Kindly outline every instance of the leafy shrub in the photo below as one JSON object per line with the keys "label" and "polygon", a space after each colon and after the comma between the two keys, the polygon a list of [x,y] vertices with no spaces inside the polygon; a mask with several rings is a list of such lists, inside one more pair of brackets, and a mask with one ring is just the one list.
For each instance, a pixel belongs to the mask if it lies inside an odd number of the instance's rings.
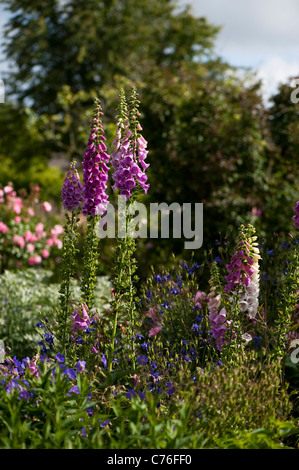
{"label": "leafy shrub", "polygon": [[[60,285],[52,282],[52,272],[44,269],[27,269],[15,273],[8,270],[0,276],[1,281],[0,288],[0,337],[8,348],[9,355],[15,355],[20,358],[34,354],[37,348],[37,343],[40,338],[35,325],[42,317],[51,317],[51,313],[57,306],[58,302]],[[106,300],[101,300],[100,297],[108,296],[110,292],[110,285],[107,277],[97,278],[97,288],[96,292],[97,304],[100,310],[104,310],[106,306]],[[80,290],[78,282],[74,281],[72,287],[75,297],[80,299]]]}

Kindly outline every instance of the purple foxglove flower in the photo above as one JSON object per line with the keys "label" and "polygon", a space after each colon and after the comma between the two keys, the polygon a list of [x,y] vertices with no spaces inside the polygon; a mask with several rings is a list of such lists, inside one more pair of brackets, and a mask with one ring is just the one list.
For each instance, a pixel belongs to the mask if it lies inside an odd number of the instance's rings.
{"label": "purple foxglove flower", "polygon": [[65,209],[72,212],[76,209],[81,207],[81,202],[82,204],[84,199],[83,190],[83,186],[80,180],[79,175],[75,167],[75,162],[72,162],[69,170],[63,183],[61,196],[62,198],[62,204]]}
{"label": "purple foxglove flower", "polygon": [[294,220],[294,224],[295,228],[299,229],[299,201],[297,201],[296,205],[297,206],[293,207],[293,209],[295,211],[295,215],[291,218]]}
{"label": "purple foxglove flower", "polygon": [[83,159],[83,170],[84,198],[85,198],[82,210],[83,215],[93,215],[91,216],[101,215],[105,212],[108,204],[108,197],[106,193],[108,174],[109,169],[107,165],[109,161],[110,157],[106,152],[107,148],[105,144],[105,139],[103,127],[101,120],[101,115],[103,115],[99,100],[95,98],[95,109],[92,121],[90,135]]}

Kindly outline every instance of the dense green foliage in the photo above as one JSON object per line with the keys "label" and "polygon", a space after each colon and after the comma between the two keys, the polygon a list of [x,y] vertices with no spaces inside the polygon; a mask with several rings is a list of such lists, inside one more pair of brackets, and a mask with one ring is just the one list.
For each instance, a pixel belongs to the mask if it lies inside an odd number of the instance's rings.
{"label": "dense green foliage", "polygon": [[[63,161],[82,155],[87,133],[91,100],[95,96],[102,98],[106,117],[111,118],[116,107],[116,89],[134,84],[139,90],[143,105],[142,125],[149,144],[150,179],[153,183],[147,202],[204,202],[204,240],[233,232],[240,223],[253,223],[267,242],[271,241],[272,233],[284,231],[287,217],[285,208],[295,199],[298,164],[296,153],[296,118],[299,106],[289,102],[290,85],[283,87],[273,99],[273,107],[267,110],[263,104],[259,83],[249,74],[243,78],[231,67],[215,55],[213,48],[218,29],[204,18],[195,18],[189,9],[179,9],[175,1],[140,1],[137,9],[134,1],[110,1],[29,2],[14,0],[2,0],[11,13],[6,30],[5,53],[17,66],[7,83],[18,102],[16,113],[23,113],[30,100],[35,125],[30,127],[35,141],[37,128],[44,157],[58,152]],[[184,252],[181,241],[152,240],[148,243],[140,243],[139,257],[144,272],[148,272],[149,264],[165,263],[171,251],[186,258],[190,253]],[[54,169],[36,168],[40,147],[35,145],[30,156],[27,151],[26,161],[32,161],[31,175],[54,196],[59,177]],[[3,126],[8,130],[6,138],[12,139],[12,131],[3,115]],[[108,124],[107,131],[108,144],[112,142],[113,124]],[[5,160],[19,164],[7,148]],[[21,140],[18,155],[24,154],[22,147],[29,143]],[[11,163],[6,173],[15,179]],[[125,37],[125,47],[119,47]]]}

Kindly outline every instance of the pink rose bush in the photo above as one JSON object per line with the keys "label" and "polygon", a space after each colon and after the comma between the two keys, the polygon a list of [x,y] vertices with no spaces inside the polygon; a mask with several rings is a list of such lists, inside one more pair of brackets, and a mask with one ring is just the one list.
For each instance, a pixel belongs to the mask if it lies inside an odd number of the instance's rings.
{"label": "pink rose bush", "polygon": [[3,188],[0,188],[0,255],[1,271],[8,269],[13,269],[27,266],[47,266],[51,265],[51,259],[59,257],[62,246],[62,240],[63,230],[62,226],[58,224],[51,226],[49,213],[53,210],[49,202],[40,200],[39,191],[39,187],[33,187],[30,195],[17,194],[12,184],[10,183]]}

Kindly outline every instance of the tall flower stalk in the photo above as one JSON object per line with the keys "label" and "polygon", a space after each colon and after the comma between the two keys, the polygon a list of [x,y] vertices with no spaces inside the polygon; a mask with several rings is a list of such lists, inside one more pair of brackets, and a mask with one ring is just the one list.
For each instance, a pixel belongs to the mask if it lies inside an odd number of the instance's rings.
{"label": "tall flower stalk", "polygon": [[[145,163],[147,142],[140,133],[142,129],[138,119],[139,115],[139,102],[136,89],[133,87],[128,106],[123,88],[120,92],[119,109],[116,137],[113,143],[114,150],[111,156],[112,166],[114,171],[112,177],[114,182],[113,190],[118,192],[126,201],[129,200],[133,209],[137,193],[141,191],[147,193],[149,186],[145,172],[149,165]],[[135,331],[137,306],[136,291],[136,283],[138,279],[136,272],[136,262],[134,255],[136,248],[136,242],[130,230],[132,217],[119,213],[120,230],[124,234],[124,238],[119,238],[115,251],[113,290],[114,295],[113,304],[113,326],[110,344],[110,352],[108,362],[108,370],[112,371],[113,352],[114,354],[117,328],[120,312],[123,314],[125,320],[128,325],[130,341],[130,353],[133,369],[135,369]]]}
{"label": "tall flower stalk", "polygon": [[209,319],[213,336],[215,340],[217,348],[221,351],[223,345],[225,341],[226,332],[227,328],[227,314],[225,308],[221,308],[222,292],[222,287],[220,281],[218,270],[216,262],[213,262],[211,269],[211,277],[209,282],[210,286],[210,291],[208,295],[208,302],[207,306],[209,313]]}
{"label": "tall flower stalk", "polygon": [[83,190],[83,186],[76,168],[75,162],[73,161],[64,181],[62,189],[62,205],[66,211],[65,215],[66,221],[64,228],[63,250],[61,267],[62,271],[62,281],[59,293],[60,306],[57,321],[57,338],[59,351],[64,355],[66,352],[66,347],[68,339],[68,322],[71,312],[71,281],[74,276],[76,265],[75,261],[78,250],[76,247],[78,223],[80,219],[78,217],[84,199]]}
{"label": "tall flower stalk", "polygon": [[227,283],[224,289],[226,293],[230,294],[237,298],[238,306],[241,311],[247,314],[248,319],[255,319],[258,309],[259,283],[259,259],[261,259],[256,241],[257,237],[254,235],[255,231],[254,227],[250,225],[246,227],[242,225],[239,230],[238,243],[229,265],[227,265],[228,274],[225,278]]}
{"label": "tall flower stalk", "polygon": [[101,216],[106,211],[108,203],[107,187],[108,173],[109,169],[107,165],[110,158],[106,152],[107,148],[105,143],[106,139],[101,118],[103,114],[99,99],[95,98],[94,105],[94,111],[88,143],[84,154],[83,163],[84,201],[82,209],[83,215],[87,216],[87,228],[85,240],[83,275],[82,274],[81,288],[83,300],[90,310],[94,303],[94,292],[96,284],[96,275],[98,266],[99,246],[99,239],[96,233],[96,226]]}
{"label": "tall flower stalk", "polygon": [[228,273],[225,277],[226,283],[224,290],[228,306],[227,309],[226,330],[223,355],[228,361],[235,362],[242,359],[243,346],[252,340],[248,327],[255,318],[257,314],[259,305],[259,263],[260,256],[258,246],[256,242],[255,230],[253,226],[249,225],[246,227],[242,224],[239,229],[239,233],[234,253],[229,264],[226,266]]}

